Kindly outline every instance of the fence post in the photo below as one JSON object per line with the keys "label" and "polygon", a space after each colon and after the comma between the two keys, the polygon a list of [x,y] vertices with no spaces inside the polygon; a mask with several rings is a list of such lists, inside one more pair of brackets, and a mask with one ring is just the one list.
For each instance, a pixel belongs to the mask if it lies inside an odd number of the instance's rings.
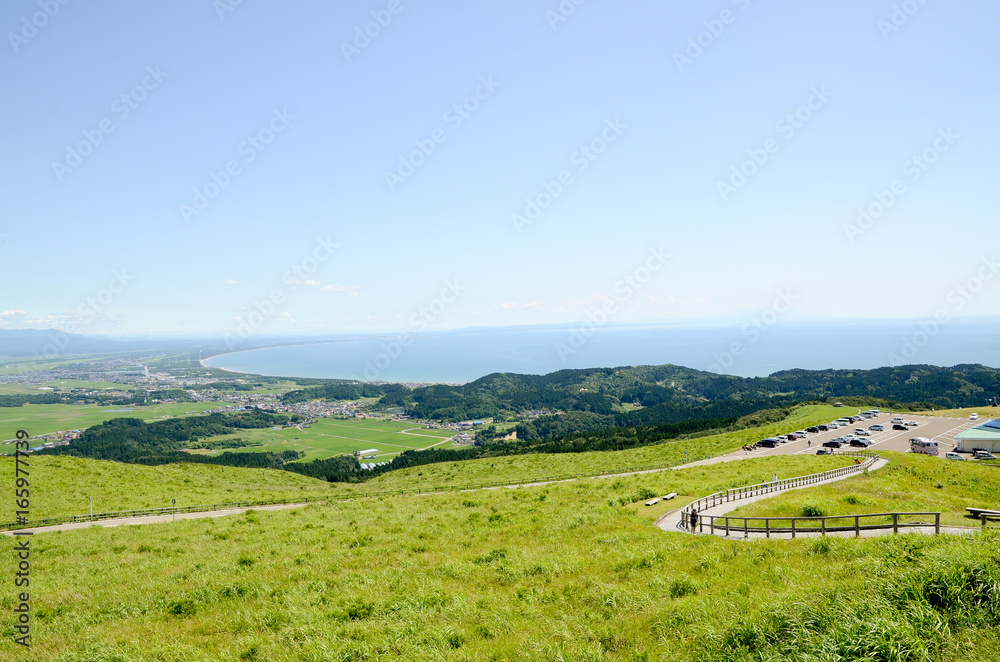
{"label": "fence post", "polygon": [[795,540],[796,534],[796,519],[792,517],[791,524],[791,538]]}
{"label": "fence post", "polygon": [[859,515],[855,515],[855,525],[856,537],[860,537],[860,525],[859,523],[860,517]]}
{"label": "fence post", "polygon": [[748,527],[748,518],[744,517],[744,539],[748,539],[749,528]]}
{"label": "fence post", "polygon": [[821,526],[822,536],[826,536],[826,518],[822,516],[821,521]]}
{"label": "fence post", "polygon": [[769,518],[765,518],[765,524],[766,538],[770,539],[770,533]]}
{"label": "fence post", "polygon": [[940,533],[940,512],[936,513],[935,514],[935,535],[939,535]]}
{"label": "fence post", "polygon": [[896,534],[898,533],[898,515],[897,513],[893,513],[893,533]]}

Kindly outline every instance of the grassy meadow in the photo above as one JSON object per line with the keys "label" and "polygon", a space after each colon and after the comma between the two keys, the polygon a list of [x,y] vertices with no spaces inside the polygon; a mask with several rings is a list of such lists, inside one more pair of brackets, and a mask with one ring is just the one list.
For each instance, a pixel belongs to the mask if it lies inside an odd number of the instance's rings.
{"label": "grassy meadow", "polygon": [[666,443],[616,451],[552,454],[530,454],[419,466],[390,472],[365,483],[368,489],[433,489],[437,487],[471,486],[501,482],[509,483],[526,482],[567,475],[593,475],[605,472],[627,472],[637,468],[674,466],[735,450],[766,437],[829,421],[841,416],[845,409],[822,405],[808,405],[796,409],[782,422],[762,427],[670,441]]}
{"label": "grassy meadow", "polygon": [[711,492],[764,472],[791,475],[829,466],[843,458],[793,456],[756,459],[662,473],[516,489],[353,500],[291,510],[151,525],[37,534],[32,540],[32,647],[29,653],[13,643],[13,587],[0,593],[0,659],[78,662],[265,660],[271,661],[380,660],[538,660],[744,662],[751,660],[1000,660],[1000,539],[995,535],[964,537],[901,536],[867,540],[839,539],[746,542],[660,531],[628,504],[648,491]]}
{"label": "grassy meadow", "polygon": [[[331,484],[287,471],[242,468],[197,464],[173,464],[154,467],[64,456],[44,456],[29,457],[30,519],[86,514],[89,510],[91,496],[95,513],[121,510],[168,507],[175,498],[179,506],[221,503],[230,501],[284,499],[325,496],[331,492]],[[13,522],[15,506],[12,492],[10,498],[0,500],[0,522]],[[0,457],[0,474],[13,486],[15,461],[13,457]]]}
{"label": "grassy meadow", "polygon": [[880,455],[891,462],[883,469],[847,480],[790,492],[740,508],[733,515],[755,517],[789,517],[802,516],[805,508],[817,509],[825,515],[837,515],[916,511],[941,512],[941,524],[960,526],[977,526],[980,522],[966,516],[965,507],[979,507],[1000,510],[1000,468],[971,461],[960,462],[917,454],[880,451]]}

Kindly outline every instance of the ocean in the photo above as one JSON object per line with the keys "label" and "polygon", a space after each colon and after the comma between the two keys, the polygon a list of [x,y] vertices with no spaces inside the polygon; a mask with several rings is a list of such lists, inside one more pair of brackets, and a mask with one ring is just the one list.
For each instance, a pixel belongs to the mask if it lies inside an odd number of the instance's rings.
{"label": "ocean", "polygon": [[735,326],[695,327],[638,326],[594,327],[590,325],[478,329],[367,338],[243,351],[211,357],[202,362],[209,367],[272,376],[350,379],[415,383],[465,383],[494,372],[544,374],[563,369],[671,364],[707,371],[748,377],[763,376],[785,369],[864,369],[918,363],[946,366],[972,362],[1000,368],[1000,324],[996,321],[952,321],[940,326],[931,321],[895,321],[879,323],[783,324],[771,327]]}

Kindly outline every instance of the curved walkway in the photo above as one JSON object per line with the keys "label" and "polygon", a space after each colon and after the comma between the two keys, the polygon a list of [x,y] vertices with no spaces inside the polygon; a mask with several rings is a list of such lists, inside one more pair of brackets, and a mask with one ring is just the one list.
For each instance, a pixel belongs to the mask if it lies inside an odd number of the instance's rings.
{"label": "curved walkway", "polygon": [[[698,512],[700,516],[723,516],[730,512],[749,504],[774,497],[790,491],[814,487],[850,478],[858,474],[849,474],[830,478],[809,484],[773,492],[766,492],[705,508]],[[689,529],[682,521],[686,514],[685,509],[677,509],[666,514],[656,521],[656,525],[662,530],[689,533]],[[735,540],[762,539],[767,536],[762,532],[749,532],[745,537],[743,532],[734,529],[728,537]],[[964,534],[978,532],[979,528],[941,526],[941,533]],[[893,533],[892,529],[862,529],[860,537],[874,537]],[[934,524],[923,526],[907,527],[907,533],[934,533]],[[855,531],[833,531],[827,532],[825,536],[856,537]],[[770,538],[790,539],[792,533],[772,530],[770,534]],[[806,532],[798,531],[796,538],[809,538],[822,536],[822,532]],[[883,468],[889,461],[881,457],[868,469],[873,471]],[[720,537],[726,537],[724,529],[717,529],[714,535]],[[713,535],[709,532],[705,531],[695,535]]]}
{"label": "curved walkway", "polygon": [[[108,528],[117,526],[162,523],[180,520],[219,517],[242,514],[251,510],[259,511],[288,509],[312,505],[308,503],[287,504],[255,506],[208,511],[184,513],[178,513],[174,515],[161,515],[141,516],[61,524],[36,528],[18,529],[18,533],[23,535],[24,532],[39,533],[80,529],[96,526]],[[4,531],[0,534],[14,537],[15,531]]]}

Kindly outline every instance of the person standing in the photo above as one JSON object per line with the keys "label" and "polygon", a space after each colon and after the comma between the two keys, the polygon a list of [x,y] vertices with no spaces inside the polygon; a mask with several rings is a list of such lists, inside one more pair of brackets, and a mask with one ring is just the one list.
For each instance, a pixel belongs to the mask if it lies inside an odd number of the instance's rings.
{"label": "person standing", "polygon": [[696,533],[696,529],[698,522],[699,516],[696,510],[692,509],[689,515],[689,519],[690,529],[692,534]]}

